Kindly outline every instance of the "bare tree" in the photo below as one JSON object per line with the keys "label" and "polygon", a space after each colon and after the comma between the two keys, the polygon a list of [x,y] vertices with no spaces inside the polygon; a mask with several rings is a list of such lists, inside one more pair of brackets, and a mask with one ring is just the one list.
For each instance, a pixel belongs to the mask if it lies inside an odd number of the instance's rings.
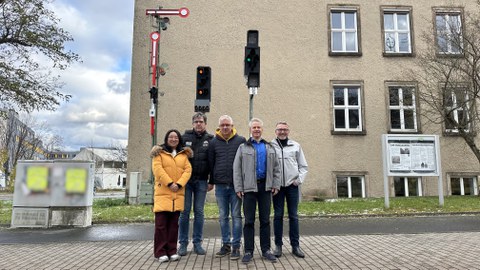
{"label": "bare tree", "polygon": [[437,12],[434,24],[435,28],[434,34],[430,33],[423,33],[422,40],[429,47],[417,54],[415,66],[406,74],[409,80],[413,79],[419,83],[419,100],[422,105],[421,115],[429,122],[440,125],[444,134],[460,136],[466,143],[480,163],[480,151],[475,139],[479,128],[480,112],[477,107],[480,87],[480,30],[480,1],[476,1],[479,10],[471,12],[466,10],[462,19],[461,13]]}
{"label": "bare tree", "polygon": [[[52,69],[64,70],[71,64],[80,60],[78,55],[70,51],[65,50],[65,43],[73,40],[69,33],[58,26],[59,20],[46,6],[52,0],[0,0],[0,105],[4,108],[11,108],[28,112],[34,110],[53,110],[63,101],[68,101],[71,97],[58,91],[63,86],[58,77],[52,73]],[[39,57],[44,57],[48,60],[47,65],[40,64]]]}
{"label": "bare tree", "polygon": [[58,135],[52,134],[50,127],[45,121],[41,122],[29,114],[20,116],[15,111],[9,111],[7,118],[0,121],[0,160],[2,163],[4,171],[7,176],[7,186],[11,185],[14,181],[9,181],[9,176],[13,172],[18,160],[32,160],[45,159],[50,150],[43,146],[45,141],[49,148],[60,149],[63,138]]}
{"label": "bare tree", "polygon": [[117,168],[119,172],[126,173],[127,171],[127,163],[128,147],[129,146],[125,147],[119,144],[113,144],[108,148],[112,149],[113,161],[114,159],[116,163],[121,163],[114,167]]}

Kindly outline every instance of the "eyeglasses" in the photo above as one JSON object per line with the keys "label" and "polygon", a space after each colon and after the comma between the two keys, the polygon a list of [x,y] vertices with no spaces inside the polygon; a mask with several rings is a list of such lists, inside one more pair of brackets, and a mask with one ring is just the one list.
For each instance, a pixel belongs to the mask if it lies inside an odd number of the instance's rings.
{"label": "eyeglasses", "polygon": [[283,132],[289,132],[289,129],[276,129],[276,131]]}

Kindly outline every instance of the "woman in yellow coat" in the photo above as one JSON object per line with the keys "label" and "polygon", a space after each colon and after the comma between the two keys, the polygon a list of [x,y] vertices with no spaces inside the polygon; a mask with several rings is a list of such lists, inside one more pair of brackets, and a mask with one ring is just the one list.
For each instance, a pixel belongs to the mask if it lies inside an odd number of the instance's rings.
{"label": "woman in yellow coat", "polygon": [[181,259],[177,252],[178,228],[178,221],[180,212],[184,210],[184,199],[185,187],[191,175],[192,168],[188,159],[194,152],[186,146],[184,149],[181,135],[178,130],[171,129],[167,132],[164,139],[164,144],[154,146],[151,151],[153,174],[155,178],[153,211],[155,215],[154,250],[154,255],[160,262],[175,261]]}

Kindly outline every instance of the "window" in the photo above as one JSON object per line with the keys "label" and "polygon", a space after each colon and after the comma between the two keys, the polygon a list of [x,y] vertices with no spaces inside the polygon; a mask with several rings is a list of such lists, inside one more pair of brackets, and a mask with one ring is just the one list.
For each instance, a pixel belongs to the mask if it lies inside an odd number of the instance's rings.
{"label": "window", "polygon": [[342,197],[347,198],[351,198],[355,197],[364,198],[365,196],[365,186],[364,177],[362,176],[337,176],[336,180],[337,184],[337,195],[340,199]]}
{"label": "window", "polygon": [[352,54],[358,55],[360,51],[359,46],[359,37],[360,37],[358,25],[358,13],[359,15],[358,8],[352,7],[354,8],[330,8],[330,53],[335,55],[336,54],[344,55],[345,54]]}
{"label": "window", "polygon": [[477,182],[476,177],[452,177],[450,178],[451,184],[451,195],[478,195]]}
{"label": "window", "polygon": [[411,19],[410,14],[410,10],[404,10],[383,8],[383,27],[384,39],[383,37],[384,45],[384,55],[411,55],[412,51]]}
{"label": "window", "polygon": [[415,96],[415,88],[411,86],[401,86],[391,85],[388,86],[389,98],[390,129],[390,131],[395,132],[417,132],[418,128],[417,127],[416,101]]}
{"label": "window", "polygon": [[362,107],[361,86],[357,85],[333,85],[333,103],[334,131],[347,132],[359,132],[363,131],[362,124]]}
{"label": "window", "polygon": [[394,183],[395,195],[396,197],[400,197],[405,196],[403,197],[416,196],[423,196],[422,191],[421,180],[420,178],[408,177],[394,177]]}
{"label": "window", "polygon": [[437,10],[435,14],[436,40],[438,53],[443,54],[460,54],[463,46],[462,37],[462,22],[461,15],[460,11],[443,11]]}
{"label": "window", "polygon": [[457,133],[461,130],[464,132],[469,132],[470,122],[469,113],[469,105],[470,101],[468,96],[467,89],[463,87],[458,87],[456,88],[448,89],[444,90],[444,98],[445,116],[444,114],[445,131],[448,133]]}

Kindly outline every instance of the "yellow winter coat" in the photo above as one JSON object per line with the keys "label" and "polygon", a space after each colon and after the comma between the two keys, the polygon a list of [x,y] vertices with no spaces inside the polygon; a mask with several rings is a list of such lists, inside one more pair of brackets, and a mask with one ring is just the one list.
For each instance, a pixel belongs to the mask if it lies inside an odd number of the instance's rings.
{"label": "yellow winter coat", "polygon": [[[157,145],[151,149],[152,165],[153,174],[155,179],[154,194],[154,201],[153,212],[159,212],[166,211],[171,212],[184,210],[184,197],[186,184],[190,178],[192,170],[191,165],[188,158],[193,155],[193,151],[187,147],[184,148],[174,157],[161,146]],[[177,192],[171,191],[168,185],[172,183],[178,183],[181,187]]]}

